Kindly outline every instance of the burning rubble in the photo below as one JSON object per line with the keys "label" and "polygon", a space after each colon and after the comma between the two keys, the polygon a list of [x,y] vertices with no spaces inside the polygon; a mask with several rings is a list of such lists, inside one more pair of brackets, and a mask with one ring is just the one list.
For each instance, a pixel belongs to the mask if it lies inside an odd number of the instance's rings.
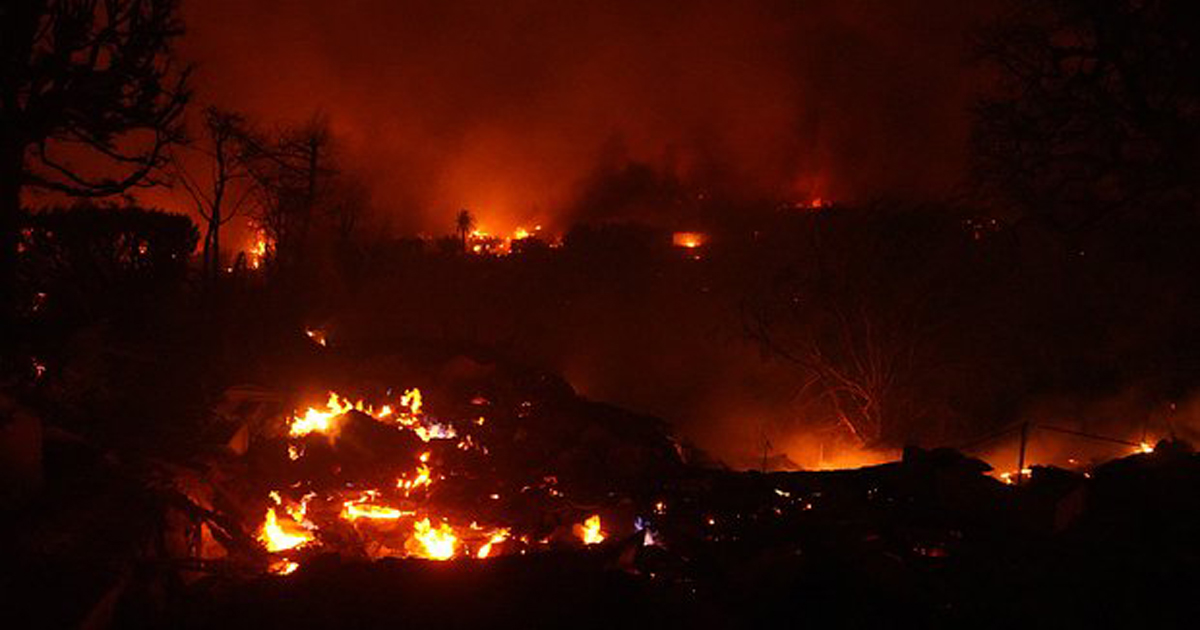
{"label": "burning rubble", "polygon": [[[472,377],[451,376],[449,384],[427,380],[427,388],[390,389],[369,378],[361,396],[329,391],[315,401],[284,412],[280,395],[271,396],[278,411],[254,418],[253,440],[242,451],[245,464],[236,494],[222,503],[242,507],[234,519],[253,541],[252,548],[230,547],[254,571],[288,576],[327,556],[368,561],[394,560],[475,561],[590,548],[643,550],[623,562],[628,570],[649,575],[686,575],[690,569],[654,567],[667,556],[688,557],[711,545],[744,545],[757,536],[789,538],[788,529],[822,521],[847,510],[884,508],[912,492],[915,466],[925,467],[950,483],[953,509],[997,517],[1004,487],[1046,478],[1045,467],[1030,459],[1020,476],[949,451],[906,450],[903,461],[848,471],[739,474],[687,465],[677,444],[654,422],[577,398],[565,383],[542,373],[500,370],[460,358],[430,372],[446,375],[466,370]],[[905,552],[924,557],[945,557],[957,543],[942,534],[913,533]],[[1062,470],[1075,484],[1092,479],[1090,469]],[[1155,453],[1155,447],[1145,442],[1133,449],[1143,456]]]}
{"label": "burning rubble", "polygon": [[[480,526],[475,519],[463,524],[467,511],[454,510],[461,521],[452,525],[434,501],[442,483],[455,484],[459,475],[433,471],[434,462],[466,464],[447,449],[486,451],[469,432],[460,435],[454,426],[423,414],[421,390],[413,389],[405,391],[394,404],[366,405],[361,401],[353,403],[331,392],[323,408],[310,408],[292,417],[287,432],[288,467],[296,471],[285,489],[269,491],[272,500],[258,538],[269,552],[279,553],[325,546],[354,546],[370,558],[407,557],[446,560],[465,554],[483,558],[497,552],[509,537],[509,528]],[[296,568],[293,560],[282,566],[289,572]],[[485,423],[482,417],[472,425],[480,429]],[[388,461],[380,461],[377,454],[388,454]]]}
{"label": "burning rubble", "polygon": [[328,555],[367,559],[477,560],[597,545],[616,533],[626,537],[636,531],[632,506],[656,480],[671,479],[682,465],[667,434],[646,427],[644,420],[576,399],[565,386],[540,375],[531,379],[534,391],[484,387],[457,398],[442,390],[429,397],[422,388],[384,389],[360,398],[330,390],[319,404],[247,418],[237,404],[226,405],[233,420],[255,425],[243,459],[248,466],[227,504],[244,506],[237,518],[258,547],[246,562],[281,576],[301,570],[312,558]]}
{"label": "burning rubble", "polygon": [[[385,359],[367,376],[345,367],[359,359],[329,365],[329,373],[343,373],[331,390],[290,394],[253,387],[233,388],[213,413],[221,450],[186,464],[143,464],[155,473],[145,505],[162,505],[161,554],[139,561],[160,568],[178,598],[150,618],[192,627],[301,627],[335,622],[356,627],[387,627],[402,618],[415,625],[558,625],[576,617],[635,626],[684,622],[696,627],[754,626],[801,607],[812,622],[839,627],[896,618],[968,623],[1009,618],[1009,585],[1035,585],[1041,609],[1062,580],[1086,589],[1108,574],[1099,569],[1117,561],[1162,570],[1165,552],[1182,541],[1178,524],[1165,537],[1147,536],[1164,517],[1194,524],[1200,514],[1188,485],[1200,475],[1196,456],[1183,444],[1165,441],[1123,459],[1079,472],[1030,464],[1020,486],[989,476],[989,465],[948,449],[907,449],[900,461],[854,470],[782,472],[736,471],[690,463],[655,421],[580,398],[562,381],[544,373],[459,357],[409,366]],[[114,494],[85,489],[73,510],[90,509]],[[1111,539],[1138,531],[1142,547],[1112,546]],[[97,521],[135,541],[146,529],[124,528]],[[351,351],[337,344],[316,350],[324,356]],[[42,548],[26,537],[14,543],[29,549]],[[395,380],[420,386],[388,390]]]}
{"label": "burning rubble", "polygon": [[[1005,586],[984,587],[990,578],[1004,585],[1030,583],[1049,593],[1056,581],[1101,579],[1103,571],[1078,572],[1076,567],[1151,561],[1145,550],[1111,546],[1112,531],[1157,531],[1141,520],[1161,514],[1196,522],[1194,500],[1180,488],[1197,475],[1196,456],[1182,443],[1112,444],[1126,457],[1107,464],[1055,469],[1031,454],[1019,479],[951,449],[906,449],[900,460],[851,470],[777,472],[732,470],[696,463],[656,420],[580,398],[562,379],[495,360],[432,351],[381,357],[338,335],[326,346],[309,334],[302,348],[316,363],[278,376],[277,383],[306,383],[294,391],[248,386],[231,388],[212,412],[211,443],[223,445],[186,461],[143,463],[118,474],[151,479],[144,514],[162,513],[159,535],[161,552],[138,560],[159,570],[177,599],[158,608],[155,619],[192,621],[192,627],[303,626],[314,618],[362,627],[386,627],[400,617],[413,623],[558,625],[578,614],[634,626],[687,620],[696,627],[726,627],[730,614],[745,626],[802,606],[813,621],[834,627],[890,618],[899,607],[902,617],[966,622],[1005,617]],[[829,593],[863,593],[867,602],[822,598]],[[90,490],[75,499],[80,511],[97,503]],[[153,528],[116,528],[134,541]],[[1173,535],[1146,547],[1169,549]],[[982,578],[980,567],[994,568],[1001,577]],[[1054,560],[1066,552],[1074,564]]]}

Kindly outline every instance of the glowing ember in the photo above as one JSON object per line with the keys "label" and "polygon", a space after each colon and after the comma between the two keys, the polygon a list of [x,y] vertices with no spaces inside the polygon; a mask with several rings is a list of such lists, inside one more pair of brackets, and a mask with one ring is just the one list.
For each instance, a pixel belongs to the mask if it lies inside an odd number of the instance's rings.
{"label": "glowing ember", "polygon": [[318,329],[305,329],[306,336],[311,339],[315,343],[323,347],[327,346],[327,339],[325,333]]}
{"label": "glowing ember", "polygon": [[293,524],[287,524],[279,522],[274,507],[268,509],[264,523],[260,531],[258,538],[270,552],[277,552],[296,548],[309,543],[313,540],[313,535]]}
{"label": "glowing ember", "polygon": [[1020,470],[1019,476],[1015,471],[1003,472],[998,475],[999,479],[1006,484],[1015,484],[1019,478],[1027,478],[1032,472],[1032,468],[1027,467]]}
{"label": "glowing ember", "polygon": [[341,518],[351,521],[361,518],[372,519],[394,520],[398,519],[406,513],[397,509],[386,506],[369,504],[358,504],[347,501],[341,514]]}
{"label": "glowing ember", "polygon": [[434,560],[448,560],[454,556],[458,540],[449,524],[443,523],[436,528],[432,527],[428,517],[414,523],[413,541],[418,543],[416,548],[412,550],[416,556]]}
{"label": "glowing ember", "polygon": [[590,545],[597,544],[604,541],[606,537],[606,533],[602,531],[602,527],[601,520],[599,515],[592,515],[586,519],[583,524],[575,526],[575,532],[585,545]]}

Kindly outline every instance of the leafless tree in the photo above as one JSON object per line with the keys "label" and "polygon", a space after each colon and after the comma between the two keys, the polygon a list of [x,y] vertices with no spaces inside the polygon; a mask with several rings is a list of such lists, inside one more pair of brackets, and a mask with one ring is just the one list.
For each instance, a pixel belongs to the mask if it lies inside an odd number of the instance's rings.
{"label": "leafless tree", "polygon": [[0,292],[4,317],[12,312],[15,284],[17,226],[23,188],[35,187],[75,196],[97,197],[119,194],[131,188],[156,184],[154,174],[164,163],[166,146],[183,139],[179,119],[189,96],[187,68],[176,68],[171,59],[171,42],[183,32],[178,17],[178,0],[22,0],[0,3]]}
{"label": "leafless tree", "polygon": [[977,104],[973,146],[975,179],[986,198],[1020,210],[1023,217],[1038,218],[1065,235],[1082,234],[1113,215],[1132,211],[1148,217],[1174,209],[1195,210],[1200,198],[1200,85],[1195,76],[1200,61],[1200,25],[1192,15],[1194,4],[1183,0],[1009,0],[1004,16],[980,32],[976,52],[1000,80],[998,86]]}
{"label": "leafless tree", "polygon": [[370,194],[367,184],[361,180],[343,173],[332,183],[328,192],[327,214],[332,228],[340,245],[346,245],[355,241],[363,227],[363,222],[370,204]]}
{"label": "leafless tree", "polygon": [[801,398],[815,394],[826,404],[833,419],[861,445],[873,445],[883,438],[903,405],[904,381],[915,367],[915,358],[919,350],[920,335],[912,318],[893,319],[897,314],[887,315],[871,311],[855,296],[846,294],[811,302],[805,300],[772,315],[768,309],[755,311],[749,320],[748,332],[772,354],[789,362],[802,372]]}
{"label": "leafless tree", "polygon": [[255,222],[265,233],[272,246],[275,265],[281,269],[292,269],[301,262],[321,206],[330,191],[333,178],[338,172],[334,161],[332,137],[326,119],[315,117],[304,124],[273,133],[249,131],[244,135],[245,152],[243,158],[254,181],[258,199]]}
{"label": "leafless tree", "polygon": [[210,106],[204,110],[204,142],[193,144],[190,149],[201,156],[205,163],[198,170],[193,156],[176,153],[173,160],[175,179],[187,192],[194,203],[198,213],[207,223],[203,244],[203,274],[209,285],[219,279],[221,262],[220,229],[238,216],[252,188],[248,185],[249,173],[242,159],[244,153],[241,140],[244,136],[245,120],[241,115]]}
{"label": "leafless tree", "polygon": [[945,296],[953,296],[958,288],[950,288],[954,274],[943,261],[953,259],[933,251],[944,248],[937,236],[912,219],[872,216],[877,211],[860,211],[861,217],[813,219],[797,235],[783,261],[742,280],[748,286],[742,308],[744,331],[770,355],[794,367],[800,379],[799,398],[813,402],[860,445],[871,446],[894,436],[932,413],[927,385],[943,367],[936,337],[956,311],[946,305]]}

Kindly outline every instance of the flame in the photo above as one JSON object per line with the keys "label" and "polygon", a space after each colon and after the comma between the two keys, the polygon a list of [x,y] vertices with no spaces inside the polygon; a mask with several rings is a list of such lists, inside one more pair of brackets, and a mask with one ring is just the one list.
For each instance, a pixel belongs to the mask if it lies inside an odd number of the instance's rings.
{"label": "flame", "polygon": [[315,432],[329,435],[337,428],[333,421],[356,407],[348,401],[341,399],[336,393],[330,392],[324,411],[309,407],[303,416],[294,417],[289,432],[292,437],[300,437]]}
{"label": "flame", "polygon": [[300,566],[297,562],[285,559],[273,562],[269,567],[268,571],[276,575],[289,575],[295,572]]}
{"label": "flame", "polygon": [[584,523],[575,526],[575,532],[585,545],[593,545],[604,541],[606,537],[606,533],[602,531],[602,525],[600,515],[592,515],[586,519]]}
{"label": "flame", "polygon": [[416,478],[409,480],[402,478],[396,482],[397,487],[403,490],[407,493],[416,488],[423,486],[428,486],[432,483],[431,474],[431,469],[425,463],[428,458],[428,453],[423,453],[421,460],[422,464],[418,464]]}
{"label": "flame", "polygon": [[412,415],[420,415],[422,412],[422,394],[419,388],[413,388],[405,391],[401,398],[400,404],[408,409]]}
{"label": "flame", "polygon": [[492,534],[487,543],[486,543],[479,548],[476,554],[476,558],[483,559],[489,557],[494,544],[498,544],[504,541],[510,536],[510,529],[502,529]]}
{"label": "flame", "polygon": [[1021,468],[1019,475],[1014,471],[1001,472],[998,476],[1003,483],[1011,485],[1015,484],[1018,479],[1023,479],[1028,478],[1032,471],[1029,467]]}
{"label": "flame", "polygon": [[375,520],[397,520],[403,516],[414,514],[410,512],[406,512],[384,505],[348,501],[343,504],[343,509],[340,515],[343,519],[352,522],[360,518]]}
{"label": "flame", "polygon": [[270,246],[265,232],[258,231],[255,240],[247,254],[247,260],[250,268],[256,270],[260,269],[267,258]]}
{"label": "flame", "polygon": [[[468,236],[468,248],[472,253],[482,255],[507,256],[513,252],[513,243],[542,235],[543,225],[536,225],[531,228],[517,226],[509,236],[494,235],[482,229],[475,229]],[[552,248],[557,242],[556,238],[550,242]]]}
{"label": "flame", "polygon": [[316,494],[310,494],[305,496],[299,504],[286,506],[285,509],[291,518],[297,523],[304,523],[307,513],[307,506],[309,501]]}
{"label": "flame", "polygon": [[263,543],[268,551],[275,552],[297,548],[312,542],[313,536],[308,532],[294,525],[286,528],[278,520],[274,507],[268,509],[265,520],[258,537],[259,541]]}
{"label": "flame", "polygon": [[1139,444],[1138,448],[1138,452],[1144,454],[1154,453],[1155,449],[1154,445],[1144,441]]}
{"label": "flame", "polygon": [[436,439],[452,439],[456,437],[457,433],[453,426],[436,423],[432,423],[428,425],[418,425],[413,427],[414,432],[418,435],[419,438],[426,442]]}
{"label": "flame", "polygon": [[414,529],[413,538],[418,544],[415,555],[429,559],[438,560],[448,560],[454,556],[458,540],[449,524],[443,523],[434,529],[431,525],[428,517],[414,523]]}

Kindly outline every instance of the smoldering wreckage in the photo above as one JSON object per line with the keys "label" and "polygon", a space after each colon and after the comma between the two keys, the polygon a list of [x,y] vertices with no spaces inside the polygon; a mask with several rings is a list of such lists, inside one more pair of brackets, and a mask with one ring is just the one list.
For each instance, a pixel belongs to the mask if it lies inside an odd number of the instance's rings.
{"label": "smoldering wreckage", "polygon": [[[1152,449],[1081,472],[1035,466],[1019,486],[988,475],[989,465],[952,450],[906,449],[902,461],[854,470],[815,472],[736,472],[713,464],[674,440],[662,422],[581,398],[558,377],[500,362],[449,353],[436,357],[347,356],[327,373],[332,391],[276,391],[250,385],[229,389],[211,412],[204,446],[170,461],[119,455],[47,425],[10,404],[4,434],[9,478],[38,480],[39,488],[5,519],[5,593],[12,616],[32,626],[103,627],[780,627],[815,624],[838,627],[1023,623],[1077,625],[1176,623],[1191,613],[1171,593],[1194,584],[1200,562],[1200,459],[1185,442],[1165,440]],[[19,461],[38,442],[40,461]]]}

